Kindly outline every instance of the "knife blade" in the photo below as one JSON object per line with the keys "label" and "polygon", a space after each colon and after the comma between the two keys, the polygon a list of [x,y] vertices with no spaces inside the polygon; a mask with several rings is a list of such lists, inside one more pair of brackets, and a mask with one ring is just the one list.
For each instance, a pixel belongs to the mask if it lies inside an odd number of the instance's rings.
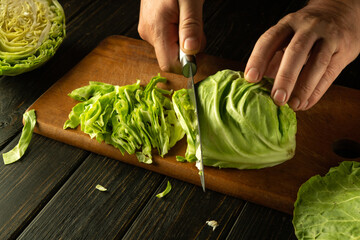
{"label": "knife blade", "polygon": [[197,128],[195,129],[196,133],[196,139],[195,144],[197,161],[196,162],[196,166],[199,170],[200,179],[202,188],[205,193],[205,177],[203,163],[201,136],[198,108],[196,89],[194,83],[194,77],[197,71],[196,59],[194,55],[186,55],[180,48],[179,58],[182,65],[182,72],[184,76],[188,78],[187,86],[191,103],[194,107],[195,111],[195,120],[197,123]]}

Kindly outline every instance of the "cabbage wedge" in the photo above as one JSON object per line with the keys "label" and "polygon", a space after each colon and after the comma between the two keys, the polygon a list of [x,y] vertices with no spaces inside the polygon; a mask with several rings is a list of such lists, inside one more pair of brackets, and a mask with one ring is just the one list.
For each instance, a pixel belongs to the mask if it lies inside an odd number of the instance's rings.
{"label": "cabbage wedge", "polygon": [[0,0],[0,75],[14,76],[34,69],[40,66],[53,56],[65,37],[65,15],[62,7],[57,0]]}
{"label": "cabbage wedge", "polygon": [[[297,123],[295,112],[287,105],[279,107],[275,104],[270,96],[273,81],[265,77],[260,83],[250,83],[245,80],[241,71],[222,70],[198,83],[199,119],[201,131],[203,159],[204,165],[222,168],[255,169],[273,166],[292,158],[295,154]],[[192,162],[196,160],[195,137],[196,122],[194,122],[194,110],[191,106],[189,96],[185,88],[174,92],[173,97],[174,108],[181,125],[186,133],[188,146],[184,158],[180,157],[176,158],[181,161],[185,160]]]}

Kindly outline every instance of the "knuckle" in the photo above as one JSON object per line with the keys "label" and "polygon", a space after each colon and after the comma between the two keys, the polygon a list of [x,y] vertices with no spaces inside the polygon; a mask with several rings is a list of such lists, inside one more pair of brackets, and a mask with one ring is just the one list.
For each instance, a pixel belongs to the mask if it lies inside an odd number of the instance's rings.
{"label": "knuckle", "polygon": [[140,37],[145,40],[148,41],[153,42],[154,38],[157,38],[155,37],[160,34],[157,33],[156,27],[157,26],[145,23],[145,21],[139,21],[139,23],[137,27],[138,32]]}
{"label": "knuckle", "polygon": [[289,27],[287,23],[286,22],[282,22],[280,21],[277,25],[273,26],[266,31],[261,35],[259,39],[263,42],[267,42],[274,39],[278,38],[281,33],[282,35],[282,33],[284,29]]}
{"label": "knuckle", "polygon": [[[316,100],[320,99],[323,94],[322,90],[317,87],[316,87],[313,92],[312,95],[312,100],[314,101],[318,101]],[[310,104],[310,101],[309,102]]]}
{"label": "knuckle", "polygon": [[281,24],[288,24],[293,22],[297,19],[298,15],[296,12],[288,14],[282,18],[279,22]]}
{"label": "knuckle", "polygon": [[167,72],[171,72],[171,68],[169,64],[165,63],[160,63],[159,61],[159,66],[162,71]]}
{"label": "knuckle", "polygon": [[327,86],[328,85],[332,83],[338,75],[340,71],[340,66],[333,64],[328,66],[326,71],[323,76],[323,81],[326,81]]}
{"label": "knuckle", "polygon": [[330,54],[328,53],[330,52],[321,51],[320,53],[319,51],[316,61],[317,66],[322,67],[327,67],[329,65],[331,58]]}
{"label": "knuckle", "polygon": [[184,18],[181,23],[181,28],[184,29],[202,29],[203,24],[201,20],[196,18],[190,17],[186,17],[188,18]]}
{"label": "knuckle", "polygon": [[303,82],[299,82],[298,84],[298,88],[303,95],[307,95],[309,94],[313,91],[313,87],[312,89],[311,85],[308,84]]}
{"label": "knuckle", "polygon": [[260,37],[259,40],[260,38],[262,42],[266,42],[275,37],[276,37],[278,31],[277,30],[275,27],[273,27],[263,33]]}
{"label": "knuckle", "polygon": [[146,32],[144,24],[143,25],[140,21],[137,28],[139,34],[142,39],[145,39],[146,35]]}
{"label": "knuckle", "polygon": [[308,48],[309,44],[309,43],[314,37],[314,33],[312,32],[307,31],[307,32],[300,33],[298,37],[294,39],[294,42],[290,45],[288,49],[296,54],[298,54],[304,52],[304,50]]}
{"label": "knuckle", "polygon": [[279,80],[278,81],[286,85],[293,85],[295,82],[296,81],[296,77],[292,74],[284,72],[278,72],[277,76],[275,77]]}

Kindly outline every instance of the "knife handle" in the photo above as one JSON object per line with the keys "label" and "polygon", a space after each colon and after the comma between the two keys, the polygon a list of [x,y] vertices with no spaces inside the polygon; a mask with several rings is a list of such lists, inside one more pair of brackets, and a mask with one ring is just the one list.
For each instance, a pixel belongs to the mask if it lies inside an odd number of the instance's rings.
{"label": "knife handle", "polygon": [[179,53],[179,58],[182,65],[182,72],[185,77],[189,78],[191,74],[190,73],[190,66],[191,68],[192,76],[196,76],[195,75],[197,71],[196,59],[194,55],[186,55],[180,48]]}

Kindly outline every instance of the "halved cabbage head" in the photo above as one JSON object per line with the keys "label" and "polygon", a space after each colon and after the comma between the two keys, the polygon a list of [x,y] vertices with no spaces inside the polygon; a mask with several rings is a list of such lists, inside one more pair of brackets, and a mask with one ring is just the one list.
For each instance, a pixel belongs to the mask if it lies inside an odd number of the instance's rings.
{"label": "halved cabbage head", "polygon": [[[276,165],[294,157],[296,143],[295,138],[297,127],[296,113],[287,105],[278,107],[269,95],[274,81],[265,77],[260,83],[250,83],[245,80],[241,71],[223,70],[201,81],[197,86],[199,118],[201,134],[203,159],[204,165],[222,168],[257,169]],[[185,156],[186,161],[196,161],[195,138],[194,133],[197,125],[194,119],[194,109],[185,88],[175,92],[173,96],[174,109],[187,136],[188,147]],[[180,156],[177,160],[184,160]]]}
{"label": "halved cabbage head", "polygon": [[48,59],[54,55],[57,49],[62,42],[65,36],[65,15],[62,7],[57,0],[0,0],[0,75],[7,75],[11,76],[20,74],[34,69],[45,63]]}

